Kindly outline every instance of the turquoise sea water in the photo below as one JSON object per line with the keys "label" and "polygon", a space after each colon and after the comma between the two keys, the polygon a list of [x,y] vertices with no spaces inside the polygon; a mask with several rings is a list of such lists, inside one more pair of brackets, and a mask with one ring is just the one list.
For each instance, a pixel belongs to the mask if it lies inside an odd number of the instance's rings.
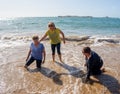
{"label": "turquoise sea water", "polygon": [[69,35],[73,34],[80,35],[116,35],[120,34],[120,19],[118,18],[98,18],[82,17],[27,17],[23,18],[17,18],[1,19],[0,22],[0,32],[8,33],[25,33],[25,32],[29,33],[33,32],[37,33],[42,32],[42,33],[46,31],[47,29],[47,23],[49,22],[53,22],[57,25],[55,26],[59,28],[66,34],[70,34]]}

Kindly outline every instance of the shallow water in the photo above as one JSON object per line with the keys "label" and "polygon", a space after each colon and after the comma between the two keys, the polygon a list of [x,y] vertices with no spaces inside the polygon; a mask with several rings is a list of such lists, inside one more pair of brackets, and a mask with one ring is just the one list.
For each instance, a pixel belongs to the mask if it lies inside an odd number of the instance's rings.
{"label": "shallow water", "polygon": [[66,45],[62,44],[62,49],[63,59],[64,63],[63,64],[59,62],[58,58],[57,57],[57,62],[53,64],[51,61],[51,57],[50,44],[46,41],[44,42],[47,52],[47,56],[46,63],[42,65],[42,69],[41,70],[37,70],[34,63],[31,65],[29,71],[25,70],[23,67],[25,63],[25,59],[28,51],[29,45],[29,43],[23,46],[15,46],[15,47],[2,50],[0,50],[1,54],[0,56],[1,60],[0,67],[0,94],[35,94],[85,94],[119,94],[120,92],[120,69],[119,71],[120,65],[119,58],[115,58],[120,55],[120,46],[117,44],[108,43],[101,46],[92,46],[91,44],[92,49],[99,53],[102,57],[104,61],[105,67],[107,72],[106,72],[102,75],[98,77],[92,77],[93,81],[87,84],[83,83],[85,73],[86,69],[84,66],[84,57],[81,52],[81,50],[84,45],[78,45],[78,42],[73,42],[67,41]]}
{"label": "shallow water", "polygon": [[[116,18],[93,18],[67,17],[63,18],[55,17],[49,17],[45,18],[37,17],[31,18],[23,18],[1,19],[0,22],[0,94],[120,94],[120,69],[119,71],[120,65],[120,57],[119,59],[120,53],[120,19]],[[62,44],[62,51],[64,64],[60,63],[57,57],[57,61],[54,65],[51,61],[51,52],[50,45],[48,41],[43,42],[46,48],[47,56],[46,63],[43,65],[41,70],[37,70],[34,62],[30,67],[29,71],[25,70],[23,67],[25,63],[26,56],[31,42],[31,38],[34,34],[38,34],[41,37],[47,28],[47,23],[51,21],[55,22],[56,26],[58,27],[65,33],[67,42],[66,45]],[[86,72],[86,68],[84,66],[84,57],[81,52],[81,51],[84,46],[91,46],[93,50],[99,53],[102,57],[104,61],[104,66],[107,72],[102,75],[98,77],[92,77],[93,81],[87,84],[83,83],[84,81],[84,76]]]}

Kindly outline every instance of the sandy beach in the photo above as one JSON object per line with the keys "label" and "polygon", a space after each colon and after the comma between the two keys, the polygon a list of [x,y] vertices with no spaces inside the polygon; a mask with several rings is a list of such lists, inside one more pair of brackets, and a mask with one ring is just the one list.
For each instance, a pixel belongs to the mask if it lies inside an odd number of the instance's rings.
{"label": "sandy beach", "polygon": [[[120,0],[50,0],[0,0],[0,94],[120,94],[120,11]],[[103,64],[102,71],[102,75],[91,75],[94,74],[99,74],[101,65]],[[45,63],[40,66],[39,62],[45,62]],[[89,73],[90,75],[90,81],[89,78]],[[40,41],[43,45],[39,43]],[[53,59],[55,55],[55,60]],[[60,59],[62,55],[62,60]],[[86,55],[86,60],[84,59]],[[35,62],[30,63],[35,60]],[[98,62],[100,64],[95,64]],[[96,52],[97,54],[93,53]],[[100,56],[102,59],[101,61]]]}
{"label": "sandy beach", "polygon": [[[42,69],[37,71],[36,67],[35,62],[31,65],[29,71],[25,70],[23,66],[24,66],[27,53],[29,48],[30,42],[20,46],[10,47],[4,49],[0,49],[0,68],[0,79],[1,77],[0,84],[0,94],[120,94],[120,69],[119,71],[120,65],[120,57],[119,59],[120,53],[120,46],[117,42],[116,40],[112,41],[109,39],[109,41],[103,40],[98,41],[97,45],[93,43],[93,38],[89,39],[88,37],[78,38],[77,39],[73,37],[72,36],[71,41],[68,37],[66,44],[62,44],[62,49],[63,59],[64,63],[60,63],[57,57],[56,62],[57,63],[52,63],[51,55],[51,51],[49,41],[43,41],[44,44],[46,48],[47,56],[45,64],[42,65]],[[104,62],[104,66],[106,70],[106,72],[100,76],[96,77],[92,77],[92,81],[89,83],[83,83],[83,78],[86,72],[86,68],[84,67],[84,63],[85,61],[81,51],[84,46],[87,46],[85,45],[89,46],[95,51],[103,58]]]}

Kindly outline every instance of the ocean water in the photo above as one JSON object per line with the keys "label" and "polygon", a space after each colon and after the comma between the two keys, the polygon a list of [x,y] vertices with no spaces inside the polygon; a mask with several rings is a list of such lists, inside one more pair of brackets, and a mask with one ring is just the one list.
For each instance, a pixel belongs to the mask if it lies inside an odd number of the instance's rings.
{"label": "ocean water", "polygon": [[47,26],[48,22],[54,22],[58,28],[59,28],[67,34],[72,35],[70,34],[85,35],[115,35],[120,34],[120,19],[118,18],[98,18],[82,17],[27,17],[25,18],[12,18],[0,19],[0,34],[1,32],[8,33],[21,33],[30,32],[28,33],[34,32],[32,33],[41,32],[45,32],[47,30]]}
{"label": "ocean water", "polygon": [[[0,68],[1,66],[0,73],[0,94],[26,94],[26,92],[31,94],[35,93],[48,94],[68,94],[69,91],[72,94],[119,94],[119,87],[120,78],[119,74],[120,72],[119,70],[120,66],[118,57],[120,53],[120,18],[102,18],[68,17],[30,17],[28,18],[0,18]],[[68,38],[72,38],[68,41],[77,41],[75,42],[68,42],[64,45],[62,45],[63,61],[66,63],[62,64],[58,62],[59,63],[52,64],[51,59],[51,51],[50,46],[48,41],[43,42],[46,48],[47,55],[46,62],[43,67],[41,72],[34,72],[34,68],[32,73],[32,69],[30,73],[25,71],[23,68],[31,40],[31,35],[36,34],[43,35],[47,29],[47,25],[49,21],[55,22],[56,26],[62,30]],[[84,57],[82,53],[81,54],[82,47],[89,43],[93,50],[94,50],[101,55],[105,62],[105,68],[108,69],[109,74],[101,75],[100,80],[101,84],[96,83],[92,85],[83,84],[81,76],[83,75],[82,70],[85,70],[84,63]],[[35,65],[29,67],[33,69]],[[108,45],[105,44],[107,41]],[[79,37],[84,36],[81,38]]]}
{"label": "ocean water", "polygon": [[4,46],[8,47],[15,45],[19,45],[23,44],[27,41],[31,40],[31,36],[34,34],[36,34],[43,35],[46,31],[48,27],[47,26],[48,22],[53,22],[57,25],[55,26],[59,28],[65,33],[66,36],[96,36],[96,38],[100,38],[102,37],[106,38],[106,36],[109,36],[110,39],[112,37],[117,38],[115,37],[119,38],[120,34],[120,18],[105,18],[80,17],[20,17],[18,18],[0,18],[0,47],[4,47]]}

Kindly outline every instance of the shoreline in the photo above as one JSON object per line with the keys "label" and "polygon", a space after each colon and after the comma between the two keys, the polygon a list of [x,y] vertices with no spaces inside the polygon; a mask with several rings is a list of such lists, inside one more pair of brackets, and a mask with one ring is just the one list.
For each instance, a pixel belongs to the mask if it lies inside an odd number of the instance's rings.
{"label": "shoreline", "polygon": [[[87,16],[83,17],[74,17],[68,16],[70,17],[55,17],[57,18],[51,17],[41,18],[37,17],[31,18],[28,17],[24,18],[6,19],[0,20],[0,77],[0,94],[57,94],[120,94],[120,57],[119,59],[120,53],[120,18],[108,18],[110,17],[103,18]],[[32,36],[37,34],[41,38],[47,29],[47,25],[49,21],[53,21],[56,25],[58,27],[65,33],[66,39],[66,43],[61,42],[61,46],[62,60],[64,63],[60,62],[57,54],[55,54],[55,63],[52,62],[52,55],[50,42],[48,38],[40,43],[44,44],[46,52],[46,57],[45,64],[42,64],[41,70],[36,69],[36,62],[34,62],[29,66],[29,70],[25,70],[24,66],[26,62],[26,58],[32,41]],[[92,81],[91,79],[90,83],[84,83],[84,77],[86,73],[86,67],[84,66],[85,62],[85,58],[82,52],[83,47],[88,46],[94,51],[103,59],[104,63],[104,67],[106,72],[99,76],[91,76]]]}
{"label": "shoreline", "polygon": [[84,66],[84,61],[85,63],[84,57],[81,52],[82,48],[87,45],[78,45],[78,42],[67,41],[65,45],[63,43],[62,46],[62,52],[64,64],[60,63],[56,54],[56,59],[57,63],[53,64],[51,60],[51,51],[49,41],[43,41],[44,44],[46,48],[47,55],[46,59],[46,63],[42,65],[42,71],[38,71],[34,68],[36,68],[35,62],[29,67],[31,71],[28,71],[24,70],[25,59],[29,48],[29,44],[27,44],[23,46],[18,46],[11,48],[3,50],[1,48],[0,53],[0,59],[3,64],[0,64],[1,68],[0,71],[0,78],[1,76],[0,85],[0,93],[25,94],[32,93],[53,94],[57,94],[55,93],[62,94],[60,93],[65,94],[69,92],[69,93],[73,94],[73,93],[77,94],[81,93],[82,94],[89,93],[100,94],[104,92],[104,93],[109,94],[119,94],[120,78],[120,69],[119,71],[120,66],[119,62],[119,58],[115,58],[120,55],[120,45],[116,45],[112,46],[107,44],[101,46],[95,45],[97,46],[91,46],[91,48],[95,51],[103,58],[104,62],[104,66],[106,70],[107,71],[98,78],[99,79],[92,78],[94,81],[90,84],[86,84],[82,82],[82,78],[81,77],[84,73],[86,68]]}

